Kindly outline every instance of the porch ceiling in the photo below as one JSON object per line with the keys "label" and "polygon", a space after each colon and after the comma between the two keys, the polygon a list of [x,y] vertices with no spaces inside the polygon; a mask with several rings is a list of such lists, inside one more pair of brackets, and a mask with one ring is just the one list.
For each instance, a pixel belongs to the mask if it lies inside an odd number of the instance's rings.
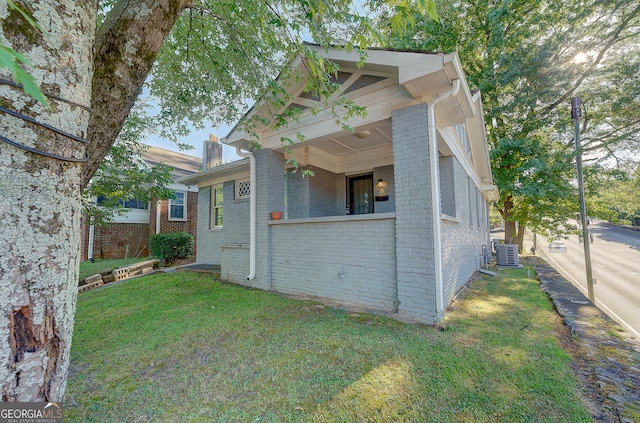
{"label": "porch ceiling", "polygon": [[[354,133],[344,131],[311,139],[294,145],[289,149],[300,166],[313,165],[337,173],[346,173],[370,170],[374,167],[387,165],[393,163],[392,135],[392,126],[389,118],[378,122],[357,128]],[[284,152],[284,148],[279,148],[278,151]]]}
{"label": "porch ceiling", "polygon": [[382,147],[392,147],[392,128],[390,120],[385,120],[369,126],[359,128],[353,133],[343,133],[319,138],[300,145],[301,148],[306,145],[311,146],[327,154],[339,157],[367,152],[378,149]]}

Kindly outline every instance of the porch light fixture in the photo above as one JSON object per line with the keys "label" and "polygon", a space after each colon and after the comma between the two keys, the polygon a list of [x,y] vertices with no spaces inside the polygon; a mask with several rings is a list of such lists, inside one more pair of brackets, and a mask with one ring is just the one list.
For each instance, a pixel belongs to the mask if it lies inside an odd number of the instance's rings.
{"label": "porch light fixture", "polygon": [[368,137],[370,135],[370,131],[366,130],[358,132],[357,133],[356,131],[355,136],[360,139],[364,139]]}
{"label": "porch light fixture", "polygon": [[374,199],[377,202],[389,201],[389,195],[386,194],[385,189],[385,185],[386,185],[382,178],[380,178],[377,182],[375,190],[375,194]]}

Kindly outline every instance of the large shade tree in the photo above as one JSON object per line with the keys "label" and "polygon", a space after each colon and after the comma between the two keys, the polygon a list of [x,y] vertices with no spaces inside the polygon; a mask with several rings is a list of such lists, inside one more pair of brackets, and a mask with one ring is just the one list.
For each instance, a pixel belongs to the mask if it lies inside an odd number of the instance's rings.
{"label": "large shade tree", "polygon": [[[29,2],[0,0],[0,39],[2,46],[26,56],[33,66],[28,70],[49,100],[50,108],[16,88],[8,71],[1,69],[0,150],[0,301],[0,390],[3,401],[63,400],[75,312],[79,258],[81,191],[97,170],[120,131],[146,80],[151,76],[151,93],[157,96],[161,117],[169,130],[180,132],[188,121],[210,120],[214,124],[235,119],[248,100],[263,92],[263,99],[274,102],[274,112],[284,91],[268,83],[295,54],[306,54],[299,42],[304,35],[324,45],[339,43],[349,48],[364,47],[373,36],[368,20],[354,15],[348,0],[281,0],[256,2],[251,0],[120,0],[114,1],[80,0],[72,1],[34,0]],[[327,72],[334,68],[317,57],[306,57],[312,90],[331,98],[332,84]],[[393,6],[396,25],[415,8],[424,12],[432,11],[430,0],[413,2],[388,0]],[[334,108],[338,121],[363,111],[346,102]],[[12,6],[21,5],[41,25],[42,31],[35,31],[26,17]]]}
{"label": "large shade tree", "polygon": [[[417,23],[401,36],[390,36],[389,46],[437,51],[458,51],[470,84],[481,89],[492,156],[494,177],[501,194],[497,207],[505,222],[505,239],[521,244],[526,227],[548,235],[558,235],[565,221],[578,211],[575,189],[575,164],[570,105],[571,97],[581,95],[584,105],[581,135],[586,159],[622,158],[621,151],[640,150],[640,80],[637,76],[640,69],[640,3],[621,0],[605,0],[568,2],[527,0],[491,1],[441,0],[437,2],[442,24],[415,18]],[[386,17],[383,12],[382,29],[386,28]]]}

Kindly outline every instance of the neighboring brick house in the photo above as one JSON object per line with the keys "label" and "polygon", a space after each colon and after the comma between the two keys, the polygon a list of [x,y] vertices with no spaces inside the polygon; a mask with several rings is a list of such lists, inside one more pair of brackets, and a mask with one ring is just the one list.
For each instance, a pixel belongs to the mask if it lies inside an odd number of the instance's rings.
{"label": "neighboring brick house", "polygon": [[[341,85],[344,95],[367,109],[367,116],[352,120],[354,133],[343,131],[328,112],[313,114],[309,110],[320,105],[298,79],[287,87],[291,100],[285,107],[299,107],[302,116],[285,128],[274,130],[267,126],[256,128],[261,149],[243,155],[250,158],[209,169],[180,179],[182,183],[199,185],[197,263],[221,265],[221,278],[257,288],[289,294],[300,294],[390,313],[416,322],[435,323],[443,319],[446,307],[481,265],[486,247],[490,244],[488,204],[499,195],[492,179],[480,92],[470,92],[457,54],[435,54],[408,51],[368,50],[366,63],[360,68],[358,54],[318,48],[317,53],[341,65],[336,79]],[[299,165],[314,172],[314,177],[303,176],[288,167],[281,137],[295,138],[300,131],[307,139],[290,147]],[[252,146],[248,136],[235,128],[222,142],[247,152]],[[274,112],[259,104],[248,115],[273,116]],[[271,220],[272,211],[283,212],[282,220]],[[303,62],[298,59],[292,65],[303,69]]]}
{"label": "neighboring brick house", "polygon": [[[176,198],[168,200],[147,203],[138,201],[128,201],[123,204],[128,209],[127,214],[115,217],[114,221],[105,227],[92,227],[85,222],[82,228],[83,232],[81,250],[81,259],[86,260],[90,258],[107,259],[118,259],[128,257],[145,257],[149,255],[148,242],[150,235],[158,233],[175,232],[188,232],[196,236],[197,230],[197,208],[198,194],[196,186],[189,186],[176,182],[168,187],[174,191]],[[147,166],[156,166],[161,163],[174,167],[173,175],[177,178],[193,174],[200,170],[201,164],[200,158],[155,147],[150,147],[141,156]]]}

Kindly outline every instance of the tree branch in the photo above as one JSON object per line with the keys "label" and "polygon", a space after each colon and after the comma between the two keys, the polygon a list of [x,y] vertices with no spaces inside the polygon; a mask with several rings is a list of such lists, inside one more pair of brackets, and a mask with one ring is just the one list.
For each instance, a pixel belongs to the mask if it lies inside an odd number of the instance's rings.
{"label": "tree branch", "polygon": [[120,0],[107,16],[96,37],[96,47],[94,53],[94,69],[91,100],[91,106],[94,111],[89,121],[88,138],[91,143],[88,160],[83,169],[82,187],[86,186],[104,158],[121,130],[128,115],[146,79],[165,38],[179,17],[182,10],[191,6],[194,0]]}

